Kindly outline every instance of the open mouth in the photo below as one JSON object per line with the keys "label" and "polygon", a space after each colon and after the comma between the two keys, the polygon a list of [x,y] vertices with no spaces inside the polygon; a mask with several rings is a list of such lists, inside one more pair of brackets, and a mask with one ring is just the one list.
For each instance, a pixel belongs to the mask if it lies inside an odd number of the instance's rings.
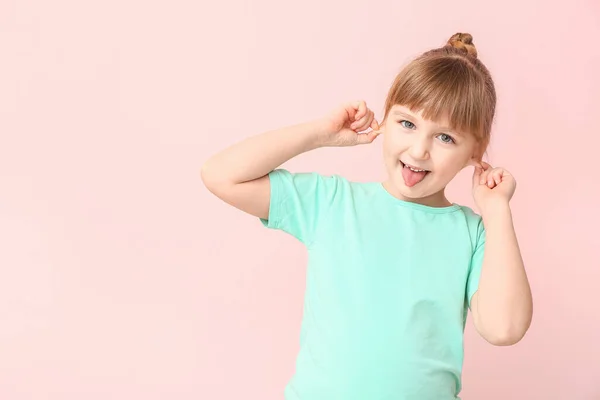
{"label": "open mouth", "polygon": [[402,173],[405,183],[408,187],[412,187],[421,182],[431,171],[427,170],[408,164],[406,164],[401,161],[399,161],[403,168]]}

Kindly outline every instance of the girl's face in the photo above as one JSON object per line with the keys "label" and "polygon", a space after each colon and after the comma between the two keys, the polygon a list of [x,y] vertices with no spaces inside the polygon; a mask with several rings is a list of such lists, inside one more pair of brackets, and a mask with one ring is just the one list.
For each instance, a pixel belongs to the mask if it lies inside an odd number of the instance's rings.
{"label": "girl's face", "polygon": [[476,155],[478,148],[477,142],[473,135],[451,131],[448,127],[447,121],[433,121],[423,119],[421,113],[396,104],[390,111],[383,125],[384,139],[383,147],[385,164],[388,174],[388,180],[383,185],[390,193],[399,199],[437,207],[450,205],[444,194],[444,190],[448,183],[466,166],[479,164]]}

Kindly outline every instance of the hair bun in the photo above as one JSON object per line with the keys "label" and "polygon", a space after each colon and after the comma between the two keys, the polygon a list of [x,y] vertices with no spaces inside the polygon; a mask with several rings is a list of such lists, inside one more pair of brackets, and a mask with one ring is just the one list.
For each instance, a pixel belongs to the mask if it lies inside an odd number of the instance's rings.
{"label": "hair bun", "polygon": [[467,33],[456,33],[448,40],[447,45],[463,51],[463,52],[474,57],[477,57],[477,51],[475,46],[473,43],[473,38],[471,34]]}

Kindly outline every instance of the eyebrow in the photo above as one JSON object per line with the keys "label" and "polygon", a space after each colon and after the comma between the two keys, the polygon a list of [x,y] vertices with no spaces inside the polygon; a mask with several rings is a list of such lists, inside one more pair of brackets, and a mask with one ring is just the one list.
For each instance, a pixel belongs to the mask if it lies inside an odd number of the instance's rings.
{"label": "eyebrow", "polygon": [[[393,110],[392,114],[414,120],[415,120],[419,119],[417,117],[411,114],[403,112],[399,110]],[[454,134],[458,136],[462,136],[463,135],[459,132],[454,130],[448,127],[442,126],[438,126],[436,127],[440,130],[447,131]]]}

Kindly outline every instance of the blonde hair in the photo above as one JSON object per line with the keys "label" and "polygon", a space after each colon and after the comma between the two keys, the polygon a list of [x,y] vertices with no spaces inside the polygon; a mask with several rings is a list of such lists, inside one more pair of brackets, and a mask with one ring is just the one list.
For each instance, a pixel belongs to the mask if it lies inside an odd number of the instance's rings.
{"label": "blonde hair", "polygon": [[416,111],[421,111],[424,118],[432,120],[447,118],[450,124],[450,128],[467,134],[472,134],[476,139],[481,149],[481,156],[489,144],[492,124],[496,105],[496,93],[494,83],[488,69],[477,57],[477,52],[471,35],[467,33],[456,33],[450,38],[445,46],[425,52],[410,63],[398,74],[389,92],[385,105],[385,119],[393,105],[401,105]]}

